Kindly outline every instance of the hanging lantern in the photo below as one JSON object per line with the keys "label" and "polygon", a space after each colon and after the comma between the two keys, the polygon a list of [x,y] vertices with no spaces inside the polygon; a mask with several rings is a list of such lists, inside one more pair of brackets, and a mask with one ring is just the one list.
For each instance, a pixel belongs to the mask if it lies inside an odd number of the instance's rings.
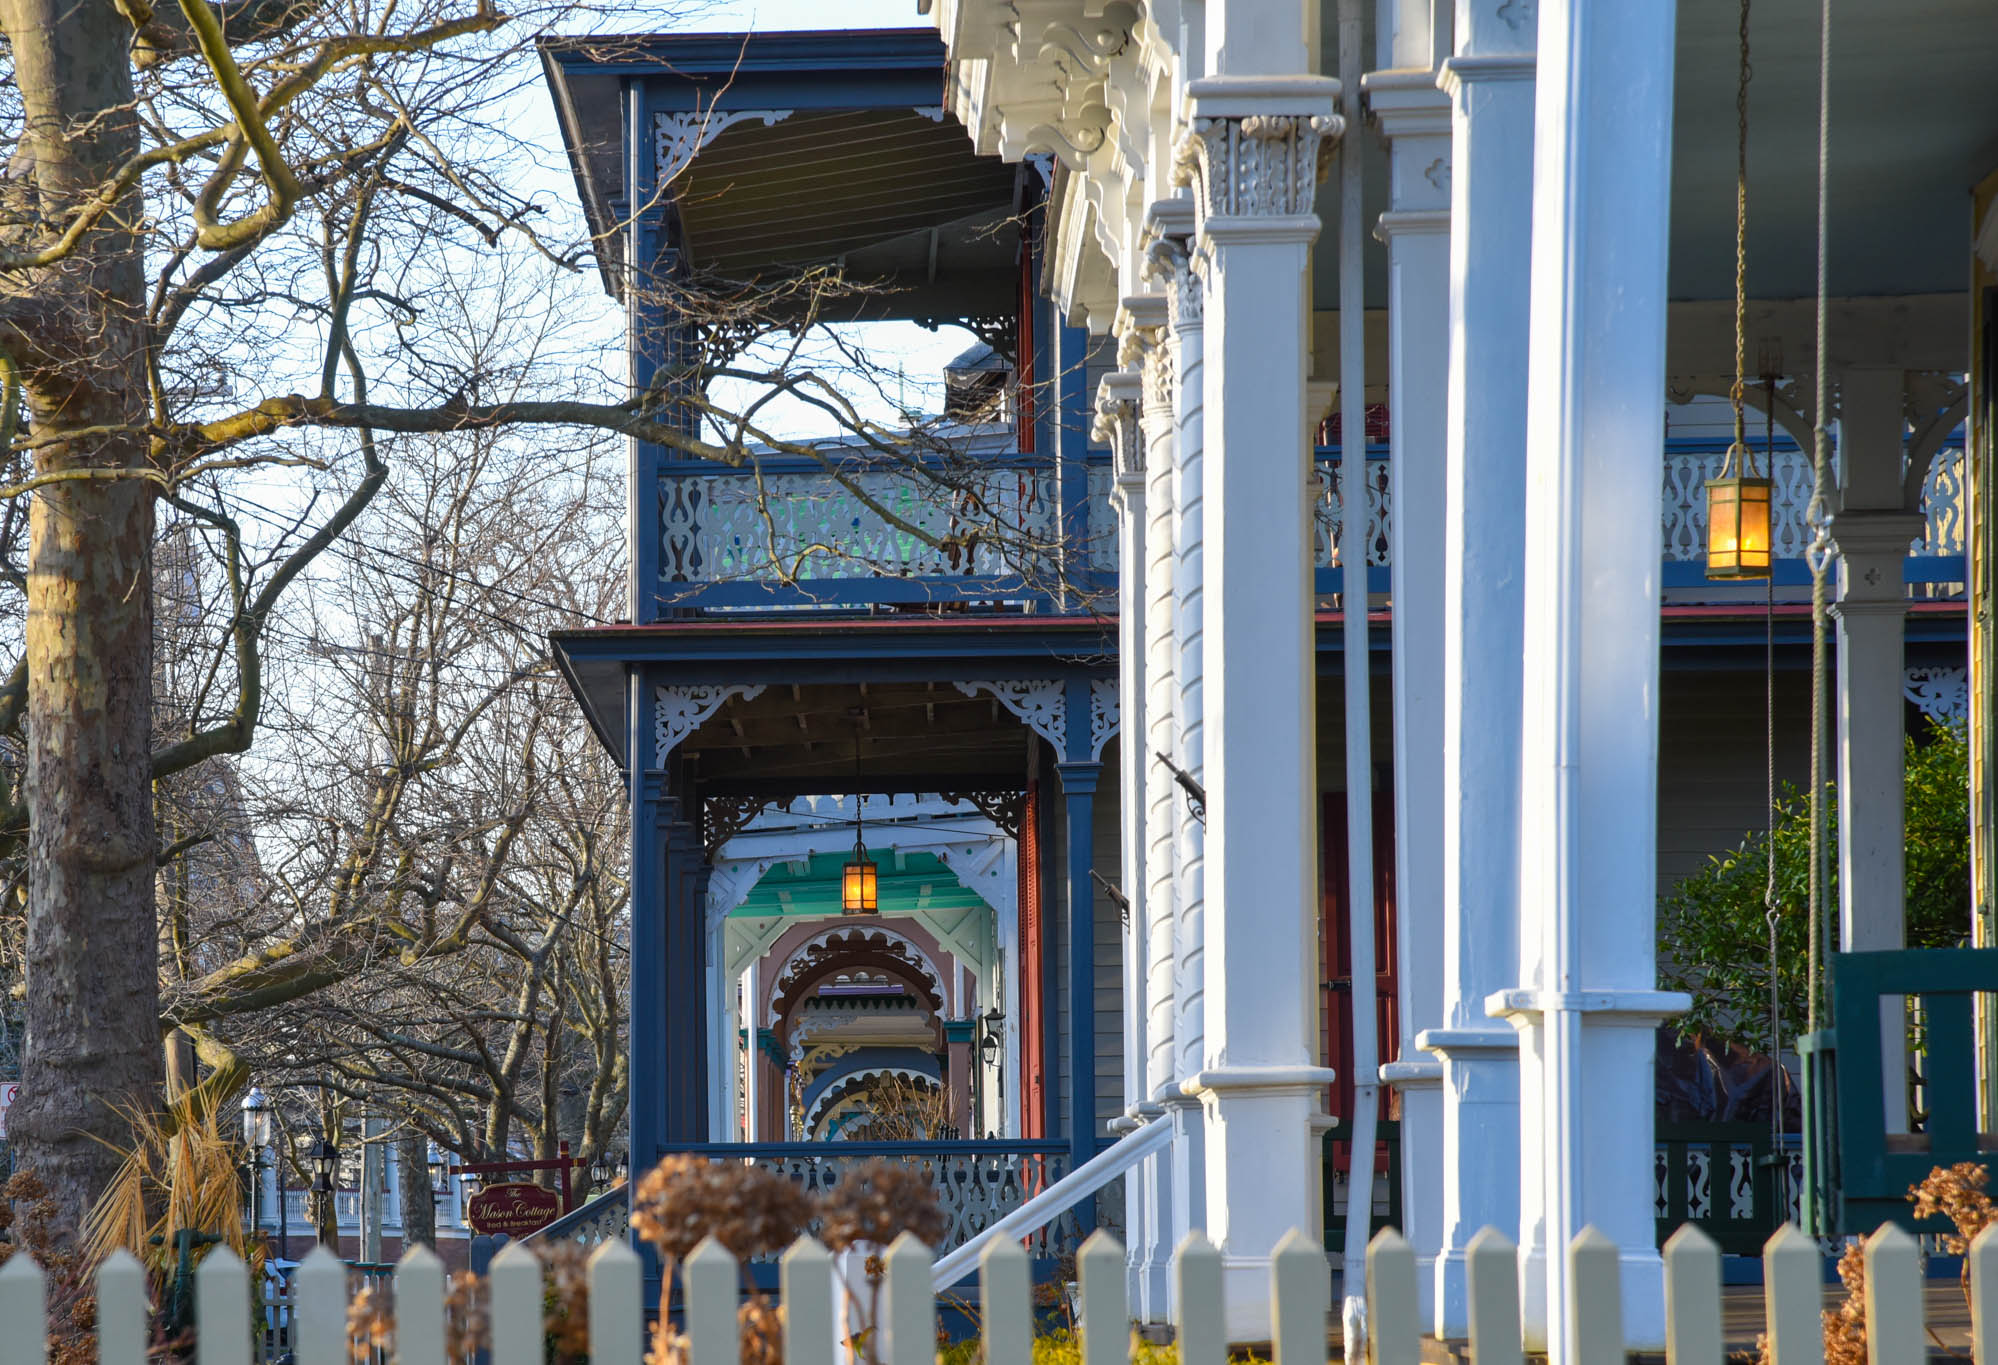
{"label": "hanging lantern", "polygon": [[878,865],[868,857],[865,846],[857,839],[851,860],[844,865],[842,880],[842,913],[848,915],[873,915],[879,913]]}
{"label": "hanging lantern", "polygon": [[1720,476],[1706,482],[1707,518],[1707,579],[1763,579],[1771,575],[1771,530],[1772,479],[1751,474],[1747,448],[1738,443],[1730,447]]}

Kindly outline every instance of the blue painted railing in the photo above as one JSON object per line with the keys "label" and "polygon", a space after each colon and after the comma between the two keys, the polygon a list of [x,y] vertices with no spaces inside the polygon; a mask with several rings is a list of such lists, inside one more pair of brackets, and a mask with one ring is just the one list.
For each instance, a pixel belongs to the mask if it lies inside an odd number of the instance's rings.
{"label": "blue painted railing", "polygon": [[[853,1165],[882,1158],[910,1166],[928,1176],[946,1220],[946,1231],[934,1250],[940,1254],[955,1248],[1065,1175],[1070,1168],[1070,1144],[1064,1141],[991,1139],[921,1142],[739,1143],[663,1144],[657,1155],[694,1154],[718,1161],[739,1160],[785,1175],[815,1195],[835,1189]],[[1037,1257],[1054,1258],[1071,1253],[1096,1222],[1091,1207],[1064,1214],[1028,1239],[1029,1250]]]}
{"label": "blue painted railing", "polygon": [[[949,603],[1002,604],[1042,613],[1104,609],[1117,577],[1117,531],[1108,451],[1086,456],[1082,477],[1066,476],[1056,457],[1014,454],[899,460],[842,456],[834,468],[809,457],[764,458],[750,471],[697,461],[658,466],[656,611],[898,607]],[[1704,575],[1705,481],[1719,472],[1727,443],[1702,438],[1668,440],[1662,453],[1661,584],[1681,600],[1710,600],[1687,591],[1711,589]],[[1925,533],[1911,545],[1904,571],[1912,596],[1951,598],[1963,593],[1963,458],[1959,445],[1937,455],[1924,488]],[[1805,509],[1812,479],[1808,456],[1793,446],[1774,453],[1776,588],[1807,586]],[[1319,448],[1312,497],[1317,592],[1330,596],[1341,589],[1337,532],[1341,514],[1337,447]],[[1368,448],[1366,560],[1370,593],[1389,593],[1394,487],[1386,445]]]}

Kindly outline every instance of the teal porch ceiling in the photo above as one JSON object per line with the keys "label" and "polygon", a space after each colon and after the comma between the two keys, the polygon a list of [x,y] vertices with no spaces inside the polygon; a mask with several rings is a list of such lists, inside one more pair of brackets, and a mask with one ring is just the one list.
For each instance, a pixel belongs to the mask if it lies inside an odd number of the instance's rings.
{"label": "teal porch ceiling", "polygon": [[[815,854],[807,863],[781,863],[767,871],[740,907],[731,913],[734,918],[779,916],[814,918],[840,915],[840,871],[852,854],[848,852]],[[891,848],[870,848],[869,855],[879,866],[879,899],[882,912],[887,915],[986,908],[984,900],[962,885],[946,864],[929,852],[899,853]]]}

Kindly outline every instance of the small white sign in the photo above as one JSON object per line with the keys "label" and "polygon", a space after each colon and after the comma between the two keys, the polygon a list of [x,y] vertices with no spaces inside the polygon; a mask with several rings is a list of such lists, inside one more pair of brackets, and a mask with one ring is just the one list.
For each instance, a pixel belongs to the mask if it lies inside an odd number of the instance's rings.
{"label": "small white sign", "polygon": [[0,1083],[0,1141],[7,1138],[7,1115],[22,1086],[17,1081],[8,1083]]}

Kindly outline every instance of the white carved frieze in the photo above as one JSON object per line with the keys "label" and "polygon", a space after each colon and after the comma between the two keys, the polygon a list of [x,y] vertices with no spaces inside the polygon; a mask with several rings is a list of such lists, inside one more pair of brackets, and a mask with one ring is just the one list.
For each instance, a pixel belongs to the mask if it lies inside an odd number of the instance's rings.
{"label": "white carved frieze", "polygon": [[1193,186],[1203,217],[1268,217],[1304,215],[1312,211],[1316,190],[1344,124],[1335,114],[1256,114],[1236,116],[1201,116],[1193,119],[1175,157],[1175,183]]}

